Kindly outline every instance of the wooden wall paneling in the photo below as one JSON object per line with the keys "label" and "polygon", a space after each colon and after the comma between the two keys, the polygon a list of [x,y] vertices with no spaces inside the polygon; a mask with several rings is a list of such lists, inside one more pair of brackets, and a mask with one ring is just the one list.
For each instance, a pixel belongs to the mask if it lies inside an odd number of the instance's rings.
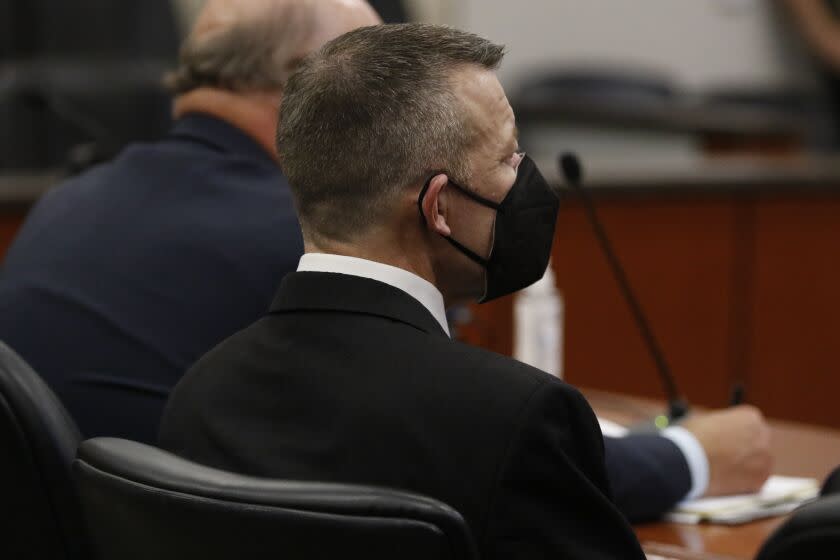
{"label": "wooden wall paneling", "polygon": [[456,313],[452,335],[463,342],[489,350],[507,356],[511,356],[513,352],[514,327],[513,322],[513,296],[508,296],[483,304],[474,304]]}
{"label": "wooden wall paneling", "polygon": [[840,427],[840,407],[837,400],[840,393],[840,227],[840,197],[836,196],[765,197],[756,209],[756,267],[753,294],[753,332],[749,360],[751,373],[746,395],[769,416]]}
{"label": "wooden wall paneling", "polygon": [[[675,375],[681,390],[690,401],[709,406],[724,406],[730,389],[732,332],[731,303],[733,291],[735,208],[729,197],[723,196],[667,200],[639,199],[597,200],[601,217]],[[567,201],[561,211],[554,250],[554,265],[565,303],[565,376],[572,384],[643,396],[662,397],[662,388],[653,363],[580,207],[573,201]]]}
{"label": "wooden wall paneling", "polygon": [[1,262],[8,248],[15,236],[25,217],[25,212],[6,212],[0,211],[0,262]]}

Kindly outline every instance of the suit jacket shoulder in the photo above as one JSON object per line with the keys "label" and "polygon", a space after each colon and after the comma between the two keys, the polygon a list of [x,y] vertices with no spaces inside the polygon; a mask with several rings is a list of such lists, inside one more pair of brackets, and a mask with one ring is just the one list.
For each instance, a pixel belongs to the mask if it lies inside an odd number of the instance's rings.
{"label": "suit jacket shoulder", "polygon": [[608,497],[601,435],[591,409],[577,391],[556,378],[508,358],[449,340],[430,313],[406,293],[375,281],[334,274],[296,273],[286,278],[268,316],[234,336],[199,361],[174,391],[163,418],[161,445],[201,463],[261,476],[353,482],[407,489],[441,499],[462,513],[479,543],[484,558],[642,558],[640,549],[628,525]]}

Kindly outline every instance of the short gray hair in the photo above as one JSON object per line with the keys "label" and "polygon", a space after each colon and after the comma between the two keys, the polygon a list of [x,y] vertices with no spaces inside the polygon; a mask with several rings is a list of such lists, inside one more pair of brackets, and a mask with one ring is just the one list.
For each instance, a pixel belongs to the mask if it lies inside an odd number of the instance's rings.
{"label": "short gray hair", "polygon": [[499,67],[505,48],[473,34],[444,26],[414,23],[360,28],[331,41],[305,61],[288,81],[281,107],[277,144],[283,170],[290,181],[304,235],[314,239],[351,240],[384,218],[392,208],[394,199],[407,187],[418,184],[433,171],[445,171],[465,184],[468,180],[468,155],[476,134],[453,90],[452,75],[457,68],[472,64],[491,70]]}
{"label": "short gray hair", "polygon": [[281,90],[291,74],[301,62],[300,45],[314,29],[314,11],[308,2],[288,2],[270,10],[261,17],[255,17],[235,23],[225,28],[203,34],[194,32],[187,37],[180,50],[178,67],[164,77],[165,85],[174,94],[182,94],[201,87],[210,87],[239,92]]}

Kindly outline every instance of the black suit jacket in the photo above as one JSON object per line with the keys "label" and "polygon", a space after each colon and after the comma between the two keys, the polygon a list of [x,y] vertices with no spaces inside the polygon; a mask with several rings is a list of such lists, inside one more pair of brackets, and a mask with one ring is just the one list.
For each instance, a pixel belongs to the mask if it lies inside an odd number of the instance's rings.
{"label": "black suit jacket", "polygon": [[485,558],[644,558],[637,541],[626,520],[610,500],[600,429],[588,404],[576,390],[545,373],[507,358],[450,340],[432,316],[419,302],[400,290],[380,282],[339,274],[304,272],[285,277],[269,315],[224,342],[201,359],[175,388],[163,415],[160,444],[165,448],[206,465],[264,477],[363,483],[406,489],[438,498],[462,512]]}

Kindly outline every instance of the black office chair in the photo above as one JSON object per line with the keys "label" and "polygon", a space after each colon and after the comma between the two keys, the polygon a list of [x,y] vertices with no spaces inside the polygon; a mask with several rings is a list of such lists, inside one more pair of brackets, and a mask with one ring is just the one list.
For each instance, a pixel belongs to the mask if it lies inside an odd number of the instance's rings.
{"label": "black office chair", "polygon": [[37,374],[9,347],[0,342],[0,506],[3,512],[0,528],[0,558],[30,559],[73,559],[86,557],[81,515],[71,476],[71,468],[81,437],[73,421],[58,399]]}
{"label": "black office chair", "polygon": [[791,517],[772,534],[759,551],[756,560],[835,560],[840,557],[840,495],[833,494],[823,497],[798,509]]}
{"label": "black office chair", "polygon": [[403,492],[363,486],[275,480],[239,475],[199,465],[145,444],[113,438],[96,438],[81,443],[73,473],[80,494],[96,558],[106,560],[252,559],[272,557],[288,559],[363,558],[367,560],[474,559],[478,557],[465,523],[457,512],[436,500]]}
{"label": "black office chair", "polygon": [[823,496],[840,493],[840,465],[827,476],[823,483],[820,493]]}
{"label": "black office chair", "polygon": [[517,106],[526,107],[550,105],[559,101],[595,104],[602,106],[617,103],[628,105],[630,109],[656,107],[675,103],[679,101],[681,93],[667,75],[645,68],[630,68],[601,65],[582,67],[560,67],[538,70],[523,79],[519,89],[514,98]]}

